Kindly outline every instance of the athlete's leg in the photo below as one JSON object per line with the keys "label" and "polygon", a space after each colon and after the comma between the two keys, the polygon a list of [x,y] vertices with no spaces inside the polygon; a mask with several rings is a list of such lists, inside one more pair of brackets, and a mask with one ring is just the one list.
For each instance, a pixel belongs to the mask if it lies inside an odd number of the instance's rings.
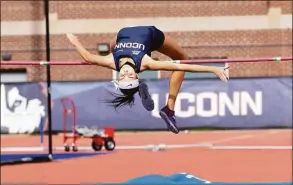
{"label": "athlete's leg", "polygon": [[[184,76],[185,73],[181,71],[173,71],[171,75],[169,83],[169,94],[168,98],[167,105],[160,110],[160,115],[166,123],[170,130],[174,133],[179,133],[179,130],[176,123],[175,114],[174,110],[176,99],[178,95]],[[170,37],[166,35],[162,46],[156,50],[163,54],[169,56],[171,59],[176,60],[184,60],[188,59],[188,56],[175,40]]]}
{"label": "athlete's leg", "polygon": [[[186,60],[188,59],[188,55],[185,52],[174,39],[169,36],[165,35],[165,39],[163,45],[156,51],[158,51],[163,54],[168,56],[173,60]],[[168,98],[167,105],[169,109],[174,111],[175,104],[177,96],[179,92],[182,82],[183,81],[185,72],[179,71],[175,71],[173,72],[172,72],[169,83],[169,94]]]}

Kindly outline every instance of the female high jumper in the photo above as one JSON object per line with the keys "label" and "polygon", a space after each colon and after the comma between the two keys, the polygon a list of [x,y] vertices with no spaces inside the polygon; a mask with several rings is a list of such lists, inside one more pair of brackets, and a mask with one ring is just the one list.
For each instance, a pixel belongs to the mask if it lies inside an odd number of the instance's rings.
{"label": "female high jumper", "polygon": [[169,57],[173,60],[187,60],[188,56],[174,39],[166,35],[160,30],[154,26],[138,26],[136,27],[126,27],[121,29],[115,38],[110,43],[110,47],[111,53],[106,56],[95,55],[86,50],[75,35],[71,34],[67,34],[67,38],[75,47],[78,52],[85,61],[92,64],[108,68],[119,72],[118,79],[115,83],[116,88],[120,90],[123,95],[114,94],[115,99],[108,102],[109,103],[116,108],[128,104],[130,107],[134,102],[134,94],[138,92],[145,110],[152,111],[154,108],[154,103],[148,91],[147,85],[139,80],[139,73],[148,70],[153,70],[173,71],[169,83],[169,94],[167,104],[160,111],[160,116],[166,123],[169,129],[174,133],[180,133],[176,123],[174,108],[176,99],[183,80],[185,72],[208,72],[215,73],[222,81],[226,82],[229,78],[226,73],[226,68],[211,66],[180,64],[170,62],[158,61],[152,59],[150,54],[154,51],[157,51]]}

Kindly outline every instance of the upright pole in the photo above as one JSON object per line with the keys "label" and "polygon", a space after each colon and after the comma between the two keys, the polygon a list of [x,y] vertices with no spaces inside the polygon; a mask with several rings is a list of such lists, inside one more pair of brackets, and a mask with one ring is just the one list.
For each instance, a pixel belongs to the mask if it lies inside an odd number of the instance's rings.
{"label": "upright pole", "polygon": [[[49,157],[52,157],[52,152],[53,154],[52,148],[53,150],[52,135],[52,124],[51,99],[51,76],[50,63],[46,68],[47,86],[47,95],[48,113],[48,137]],[[49,21],[49,0],[44,0],[45,15],[46,35],[46,61],[49,62],[50,62],[50,40]]]}

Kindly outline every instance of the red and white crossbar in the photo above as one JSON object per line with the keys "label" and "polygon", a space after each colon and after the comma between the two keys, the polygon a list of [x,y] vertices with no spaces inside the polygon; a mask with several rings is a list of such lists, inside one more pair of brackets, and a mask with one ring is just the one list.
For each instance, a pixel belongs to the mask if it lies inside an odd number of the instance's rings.
{"label": "red and white crossbar", "polygon": [[[259,58],[248,58],[228,59],[209,59],[181,60],[166,61],[168,62],[184,64],[188,64],[205,63],[222,63],[247,62],[273,62],[288,61],[292,61],[292,56],[288,57],[279,57]],[[1,61],[1,65],[95,65],[85,62],[79,62],[61,61],[53,61],[49,62],[45,61]]]}

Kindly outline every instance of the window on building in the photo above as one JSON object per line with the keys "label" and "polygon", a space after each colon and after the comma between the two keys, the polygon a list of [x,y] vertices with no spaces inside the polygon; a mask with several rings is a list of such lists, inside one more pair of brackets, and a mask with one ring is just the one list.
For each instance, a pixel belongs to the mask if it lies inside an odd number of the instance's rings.
{"label": "window on building", "polygon": [[22,82],[26,82],[28,81],[28,77],[26,69],[9,69],[5,70],[1,69],[1,83],[5,83]]}
{"label": "window on building", "polygon": [[[195,73],[186,72],[185,74],[185,78],[187,79],[202,78],[217,78],[217,77],[214,73],[210,73],[202,72],[204,73],[199,72]],[[199,65],[212,66],[224,67],[228,64],[226,63],[196,63]],[[190,58],[188,59],[193,59],[197,60],[202,59],[200,60],[205,59],[203,60],[208,59],[227,59],[227,57],[203,57],[199,58],[193,57],[195,58]]]}

